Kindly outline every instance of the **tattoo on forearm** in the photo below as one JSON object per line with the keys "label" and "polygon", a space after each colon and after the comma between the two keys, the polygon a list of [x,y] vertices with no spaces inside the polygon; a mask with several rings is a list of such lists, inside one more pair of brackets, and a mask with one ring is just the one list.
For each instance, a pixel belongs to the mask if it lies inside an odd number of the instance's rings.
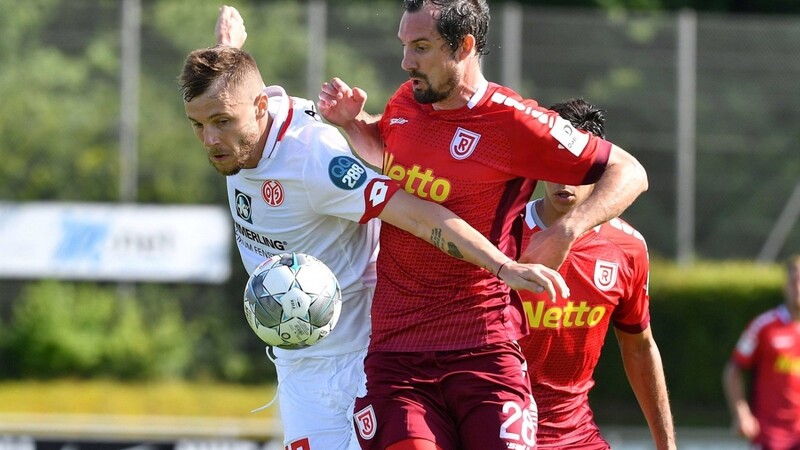
{"label": "tattoo on forearm", "polygon": [[431,235],[431,243],[439,249],[445,251],[444,241],[442,237],[442,230],[439,228],[433,228]]}
{"label": "tattoo on forearm", "polygon": [[463,255],[458,248],[453,242],[448,242],[448,246],[447,253],[452,256],[459,259],[464,259]]}
{"label": "tattoo on forearm", "polygon": [[442,235],[442,229],[438,228],[433,228],[430,239],[432,244],[449,255],[459,259],[464,259],[463,255],[454,242],[446,242]]}

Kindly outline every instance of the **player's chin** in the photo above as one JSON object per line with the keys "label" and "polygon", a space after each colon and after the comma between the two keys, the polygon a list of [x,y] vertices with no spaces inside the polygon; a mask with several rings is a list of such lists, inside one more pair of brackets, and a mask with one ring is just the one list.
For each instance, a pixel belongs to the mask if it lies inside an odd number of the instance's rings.
{"label": "player's chin", "polygon": [[218,173],[225,176],[230,176],[238,174],[242,168],[238,164],[232,163],[228,163],[216,161],[215,159],[210,157],[209,160],[211,164]]}

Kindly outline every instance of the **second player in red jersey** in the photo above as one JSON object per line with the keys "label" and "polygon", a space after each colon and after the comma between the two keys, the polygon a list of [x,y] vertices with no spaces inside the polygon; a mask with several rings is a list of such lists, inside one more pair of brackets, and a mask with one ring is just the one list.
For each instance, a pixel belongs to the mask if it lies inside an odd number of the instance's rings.
{"label": "second player in red jersey", "polygon": [[[519,341],[527,360],[533,394],[539,408],[538,448],[600,450],[609,448],[594,420],[587,396],[594,385],[593,372],[598,362],[609,324],[613,325],[621,346],[626,372],[648,422],[658,449],[675,448],[674,433],[660,357],[649,327],[649,298],[648,291],[649,265],[647,247],[643,236],[623,220],[615,218],[588,231],[575,242],[559,270],[571,291],[569,299],[559,298],[555,304],[543,296],[527,292],[521,293],[530,334]],[[545,183],[545,197],[527,204],[523,232],[523,240],[544,229],[557,218],[571,210],[587,197],[592,187]],[[551,107],[579,128],[604,136],[604,113],[578,98]]]}

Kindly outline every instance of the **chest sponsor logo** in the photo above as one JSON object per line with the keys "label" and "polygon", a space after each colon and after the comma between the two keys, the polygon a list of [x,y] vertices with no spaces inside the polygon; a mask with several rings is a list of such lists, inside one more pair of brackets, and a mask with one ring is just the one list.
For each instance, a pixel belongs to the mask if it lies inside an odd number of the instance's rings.
{"label": "chest sponsor logo", "polygon": [[549,328],[553,329],[564,328],[586,328],[593,327],[600,323],[607,311],[606,307],[601,305],[591,306],[585,300],[578,303],[569,300],[564,306],[554,305],[549,302],[543,301],[539,301],[535,303],[530,301],[524,301],[523,305],[530,328]]}
{"label": "chest sponsor logo", "polygon": [[387,176],[396,181],[407,192],[424,199],[429,199],[441,203],[445,201],[449,196],[451,189],[451,182],[445,178],[436,177],[432,169],[424,169],[418,165],[414,165],[408,168],[394,162],[396,156],[391,153],[387,153],[387,157],[384,162],[384,172]]}
{"label": "chest sponsor logo", "polygon": [[613,288],[616,283],[618,275],[618,265],[617,263],[600,260],[597,260],[595,265],[594,280],[595,286],[602,291],[607,291]]}
{"label": "chest sponsor logo", "polygon": [[276,180],[266,180],[261,187],[262,196],[267,205],[274,207],[280,206],[283,202],[285,197],[284,189],[281,183]]}
{"label": "chest sponsor logo", "polygon": [[777,373],[790,375],[793,376],[800,376],[800,357],[791,355],[790,354],[780,353],[775,360],[774,369]]}
{"label": "chest sponsor logo", "polygon": [[256,251],[254,247],[250,245],[248,241],[252,241],[267,247],[280,251],[285,251],[289,246],[287,241],[279,241],[245,227],[238,223],[234,223],[234,227],[238,241],[244,244],[252,251]]}
{"label": "chest sponsor logo", "polygon": [[245,194],[238,190],[235,190],[235,208],[237,216],[243,220],[247,222],[252,224],[252,200],[249,195]]}
{"label": "chest sponsor logo", "polygon": [[375,435],[376,429],[376,417],[372,405],[370,405],[357,412],[354,414],[354,418],[357,430],[361,438],[365,440],[369,440]]}
{"label": "chest sponsor logo", "polygon": [[456,131],[450,145],[451,156],[457,160],[463,160],[469,157],[474,151],[481,137],[480,134],[459,127]]}
{"label": "chest sponsor logo", "polygon": [[353,190],[358,188],[363,185],[367,178],[365,168],[359,161],[352,157],[346,156],[339,156],[333,158],[329,164],[329,176],[334,185],[345,190]]}

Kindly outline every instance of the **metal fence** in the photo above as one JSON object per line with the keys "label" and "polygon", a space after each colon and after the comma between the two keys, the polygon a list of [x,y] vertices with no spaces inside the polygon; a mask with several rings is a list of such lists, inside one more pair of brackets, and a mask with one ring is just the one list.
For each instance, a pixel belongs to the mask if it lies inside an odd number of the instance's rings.
{"label": "metal fence", "polygon": [[[512,2],[493,2],[488,54],[482,63],[488,79],[506,84],[545,105],[579,95],[607,110],[609,139],[637,156],[649,171],[650,189],[625,213],[625,218],[646,235],[652,254],[689,263],[693,258],[774,260],[800,250],[800,154],[797,150],[800,130],[800,16],[745,16],[660,12],[638,13],[522,6]],[[42,31],[48,44],[73,53],[99,32],[119,36],[120,98],[121,200],[136,199],[139,180],[158,177],[158,163],[137,156],[143,152],[158,153],[147,117],[160,107],[151,103],[166,92],[176,93],[175,77],[187,50],[213,43],[213,25],[220,2],[205,0],[78,0],[67,2],[48,0],[70,14]],[[249,34],[246,48],[256,56],[268,84],[282,84],[294,95],[316,98],[320,82],[336,75],[369,91],[371,112],[380,112],[387,98],[407,76],[400,68],[401,48],[396,36],[401,9],[397,1],[350,2],[242,1],[237,5],[244,14]],[[35,8],[34,2],[0,0],[0,7]],[[189,135],[182,117],[177,118],[182,138]],[[180,26],[165,26],[171,15]]]}
{"label": "metal fence", "polygon": [[[653,253],[687,262],[696,256],[715,259],[733,258],[771,260],[800,249],[800,154],[798,150],[800,123],[800,17],[742,17],[692,13],[608,13],[596,10],[569,10],[535,8],[506,3],[494,7],[488,54],[484,60],[484,71],[490,79],[506,84],[546,105],[579,95],[607,110],[609,139],[639,157],[649,172],[651,189],[630,208],[625,217],[645,234]],[[377,31],[374,22],[360,29],[343,25],[354,22],[344,17],[353,13],[343,9],[329,12],[328,39],[350,43],[380,68],[382,76],[396,85],[405,78],[399,67],[400,50],[395,38],[397,19]],[[384,22],[399,15],[394,8],[374,16]]]}

